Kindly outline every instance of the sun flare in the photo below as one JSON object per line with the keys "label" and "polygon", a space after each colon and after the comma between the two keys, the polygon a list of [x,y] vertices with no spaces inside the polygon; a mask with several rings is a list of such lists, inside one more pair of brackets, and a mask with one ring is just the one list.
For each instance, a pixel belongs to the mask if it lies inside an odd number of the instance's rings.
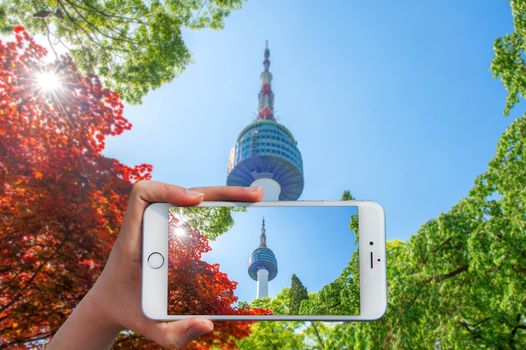
{"label": "sun flare", "polygon": [[174,235],[179,238],[182,238],[187,236],[187,231],[184,226],[180,227],[175,227],[173,230]]}
{"label": "sun flare", "polygon": [[60,86],[60,80],[58,76],[54,73],[52,72],[41,72],[37,74],[36,81],[39,88],[45,91],[51,92],[57,90]]}

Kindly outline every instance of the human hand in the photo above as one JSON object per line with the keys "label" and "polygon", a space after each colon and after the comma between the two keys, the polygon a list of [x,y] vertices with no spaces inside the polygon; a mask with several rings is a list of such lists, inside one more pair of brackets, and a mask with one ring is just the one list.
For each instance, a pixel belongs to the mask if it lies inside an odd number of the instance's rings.
{"label": "human hand", "polygon": [[124,329],[130,329],[147,337],[164,347],[172,349],[179,349],[194,339],[213,330],[213,323],[205,318],[192,318],[178,321],[164,322],[151,320],[144,315],[141,308],[141,239],[143,212],[151,202],[167,202],[182,206],[196,205],[205,200],[245,201],[249,202],[261,200],[263,196],[263,189],[253,187],[201,187],[188,190],[180,187],[152,181],[140,181],[133,188],[129,197],[126,211],[119,235],[103,270],[95,284],[82,300],[71,315],[57,332],[49,344],[48,349],[99,349],[110,348],[117,334]]}

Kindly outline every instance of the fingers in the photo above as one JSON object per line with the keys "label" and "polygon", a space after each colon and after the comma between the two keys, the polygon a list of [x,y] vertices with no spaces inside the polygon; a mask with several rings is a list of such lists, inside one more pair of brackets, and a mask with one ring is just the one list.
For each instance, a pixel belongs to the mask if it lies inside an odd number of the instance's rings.
{"label": "fingers", "polygon": [[156,202],[166,202],[184,206],[194,205],[200,203],[204,196],[203,193],[193,190],[189,190],[178,186],[152,181],[141,181],[135,184],[130,195],[128,207],[137,207],[142,213],[148,204]]}
{"label": "fingers", "polygon": [[219,200],[230,201],[251,202],[260,201],[263,197],[263,189],[260,187],[252,187],[230,186],[213,186],[211,187],[196,187],[191,189],[199,192],[204,193],[204,200],[211,201],[215,201]]}
{"label": "fingers", "polygon": [[183,206],[197,205],[204,199],[212,201],[219,200],[232,201],[251,202],[260,201],[263,197],[263,191],[261,187],[220,186],[210,187],[201,187],[190,189],[186,189],[178,186],[152,181],[147,181],[143,180],[134,185],[129,197],[128,204],[121,229],[121,234],[118,240],[128,253],[132,253],[136,259],[140,259],[140,238],[142,218],[145,209],[150,203],[159,202],[165,202]]}
{"label": "fingers", "polygon": [[214,327],[212,321],[202,318],[192,318],[173,322],[162,322],[150,321],[146,330],[145,335],[160,345],[170,349],[181,349],[190,342],[200,336],[212,331]]}

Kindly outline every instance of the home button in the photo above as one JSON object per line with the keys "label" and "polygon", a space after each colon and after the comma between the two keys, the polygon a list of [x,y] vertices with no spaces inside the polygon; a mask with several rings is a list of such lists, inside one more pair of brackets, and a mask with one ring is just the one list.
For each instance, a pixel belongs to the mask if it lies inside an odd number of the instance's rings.
{"label": "home button", "polygon": [[162,267],[164,263],[164,258],[160,253],[156,252],[155,252],[151,254],[150,254],[147,261],[150,268],[154,269],[158,269]]}

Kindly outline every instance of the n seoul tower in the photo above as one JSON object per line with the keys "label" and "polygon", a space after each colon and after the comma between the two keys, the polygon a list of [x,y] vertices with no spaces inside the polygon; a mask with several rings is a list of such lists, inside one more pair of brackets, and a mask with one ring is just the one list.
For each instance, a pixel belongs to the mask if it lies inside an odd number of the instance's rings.
{"label": "n seoul tower", "polygon": [[269,58],[270,54],[267,41],[264,53],[264,69],[260,77],[262,85],[258,96],[259,100],[257,119],[242,130],[230,152],[228,163],[228,170],[227,185],[248,186],[263,186],[266,200],[296,200],[301,195],[304,185],[302,157],[292,133],[283,125],[277,122],[274,116],[274,95],[271,88],[272,76],[269,70],[270,62]]}
{"label": "n seoul tower", "polygon": [[258,248],[256,248],[249,259],[249,264],[248,273],[251,278],[257,282],[257,291],[256,295],[257,299],[263,298],[268,296],[268,282],[272,280],[276,277],[278,272],[277,260],[271,249],[267,248],[266,243],[266,237],[265,222],[263,217],[260,239],[260,244]]}

